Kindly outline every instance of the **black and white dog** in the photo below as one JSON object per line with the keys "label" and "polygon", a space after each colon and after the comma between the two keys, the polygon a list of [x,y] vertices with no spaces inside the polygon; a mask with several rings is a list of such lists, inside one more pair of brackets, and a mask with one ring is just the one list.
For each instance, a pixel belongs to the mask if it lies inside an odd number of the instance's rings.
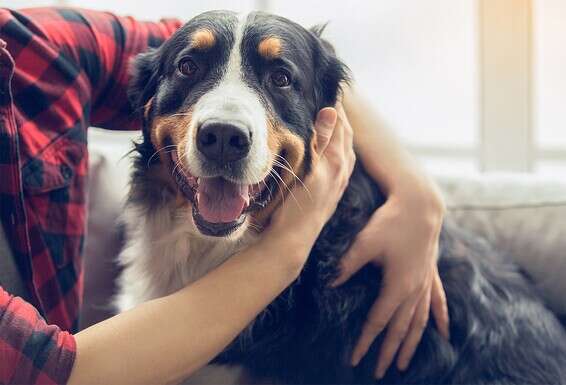
{"label": "black and white dog", "polygon": [[[347,79],[346,67],[338,60],[329,44],[321,39],[319,30],[307,30],[284,18],[257,12],[245,17],[220,11],[205,13],[191,20],[160,47],[136,58],[130,98],[143,116],[143,141],[136,146],[137,154],[125,216],[128,242],[119,259],[124,266],[117,303],[122,311],[148,300],[170,294],[198,278],[256,240],[262,227],[295,180],[309,173],[314,140],[313,123],[318,110],[335,104],[341,83]],[[451,342],[444,341],[430,323],[407,372],[389,369],[382,383],[566,384],[566,334],[554,315],[544,307],[515,265],[499,256],[494,249],[454,227],[444,226],[438,267],[448,296]],[[377,340],[358,367],[348,365],[354,343],[380,287],[380,270],[369,265],[338,289],[329,288],[329,283],[336,277],[339,260],[372,213],[385,201],[378,187],[357,164],[344,197],[316,243],[300,278],[269,306],[241,336],[216,359],[221,363],[243,365],[252,375],[287,383],[374,383],[373,372],[381,339]]]}

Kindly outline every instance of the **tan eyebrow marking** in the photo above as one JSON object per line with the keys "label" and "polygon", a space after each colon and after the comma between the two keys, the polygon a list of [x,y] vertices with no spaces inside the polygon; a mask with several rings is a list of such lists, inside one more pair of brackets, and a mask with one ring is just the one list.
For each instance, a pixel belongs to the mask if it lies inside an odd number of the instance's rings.
{"label": "tan eyebrow marking", "polygon": [[281,54],[282,48],[282,41],[277,37],[270,36],[266,38],[259,43],[258,47],[258,51],[260,55],[264,58],[269,60],[278,58]]}
{"label": "tan eyebrow marking", "polygon": [[216,39],[212,31],[208,29],[200,29],[193,34],[191,38],[191,44],[193,48],[205,50],[213,47],[216,42]]}

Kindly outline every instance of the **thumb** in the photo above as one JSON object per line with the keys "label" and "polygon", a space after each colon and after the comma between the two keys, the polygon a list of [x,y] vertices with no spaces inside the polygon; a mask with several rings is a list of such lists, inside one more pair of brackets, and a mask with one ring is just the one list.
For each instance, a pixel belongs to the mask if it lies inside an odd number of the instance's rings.
{"label": "thumb", "polygon": [[322,109],[318,112],[316,121],[314,126],[316,137],[316,152],[319,156],[323,153],[328,145],[333,134],[337,119],[337,110],[331,107],[327,107]]}

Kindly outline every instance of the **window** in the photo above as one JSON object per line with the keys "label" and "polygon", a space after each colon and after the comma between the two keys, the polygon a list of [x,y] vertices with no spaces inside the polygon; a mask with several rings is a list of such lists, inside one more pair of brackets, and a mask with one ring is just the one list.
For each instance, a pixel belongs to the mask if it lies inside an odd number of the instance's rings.
{"label": "window", "polygon": [[534,117],[533,122],[536,134],[536,144],[539,156],[537,160],[536,169],[542,173],[562,173],[566,176],[566,52],[564,44],[566,40],[566,2],[562,0],[535,0],[533,9],[534,19],[534,91]]}

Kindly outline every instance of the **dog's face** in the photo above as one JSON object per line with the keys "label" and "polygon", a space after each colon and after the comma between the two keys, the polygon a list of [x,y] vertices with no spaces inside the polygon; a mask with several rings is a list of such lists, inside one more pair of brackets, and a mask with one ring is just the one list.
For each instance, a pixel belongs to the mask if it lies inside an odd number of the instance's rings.
{"label": "dog's face", "polygon": [[315,139],[313,123],[317,113],[322,107],[334,105],[341,82],[346,79],[346,69],[335,56],[330,46],[321,40],[317,31],[310,31],[284,18],[261,13],[254,13],[242,18],[231,12],[215,11],[201,14],[187,23],[159,48],[139,56],[135,61],[130,96],[135,106],[143,112],[145,142],[149,141],[159,156],[157,166],[167,173],[181,206],[189,206],[195,228],[204,235],[223,237],[240,235],[250,224],[261,225],[296,181],[309,173]]}

